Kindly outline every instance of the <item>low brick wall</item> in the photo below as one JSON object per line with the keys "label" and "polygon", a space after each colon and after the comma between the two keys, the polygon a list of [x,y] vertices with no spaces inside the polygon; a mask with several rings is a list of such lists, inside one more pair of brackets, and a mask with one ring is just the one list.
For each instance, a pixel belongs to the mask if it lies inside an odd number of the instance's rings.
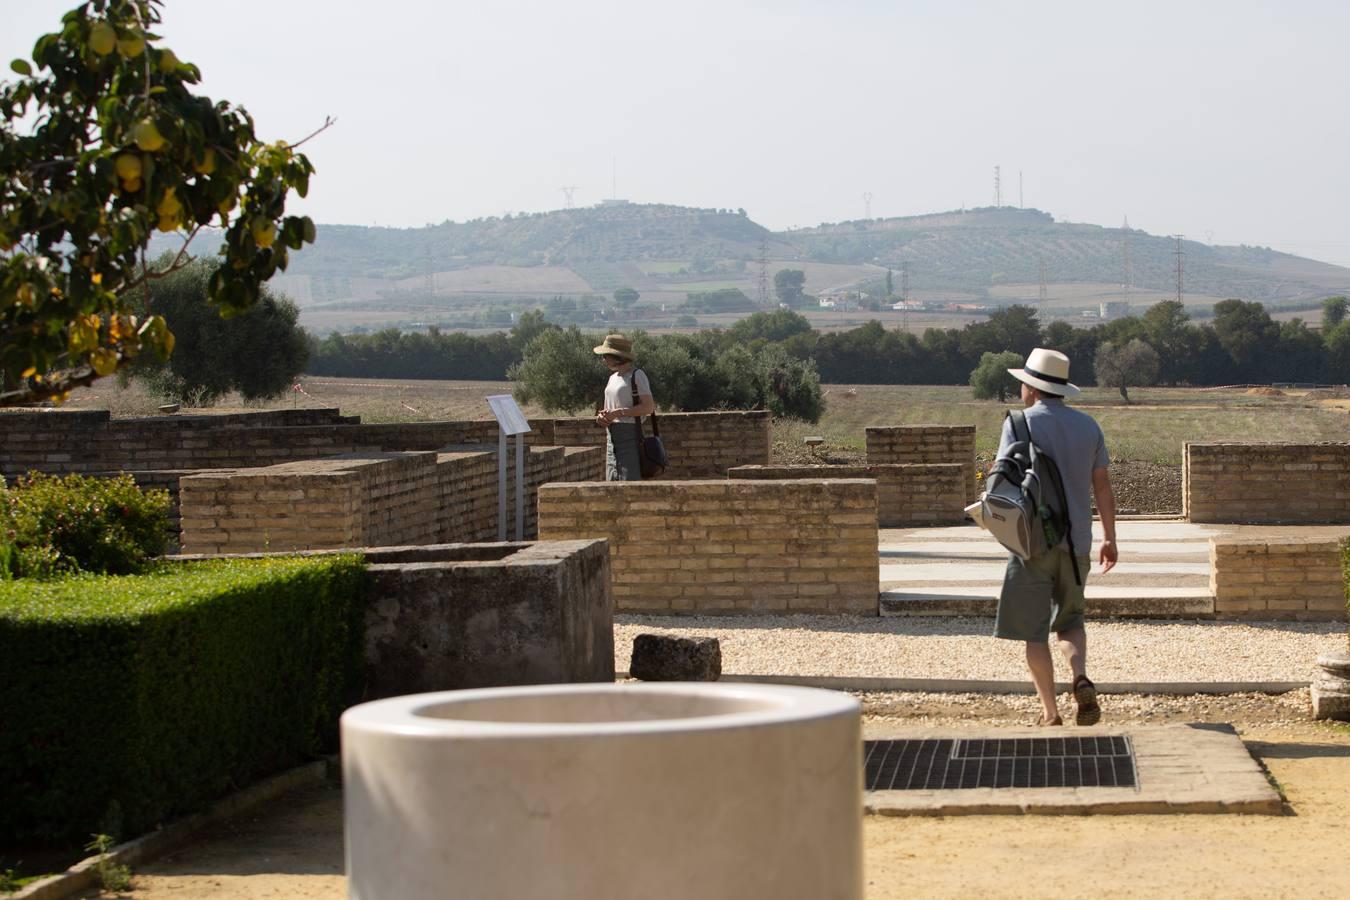
{"label": "low brick wall", "polygon": [[[703,478],[723,475],[731,468],[744,465],[763,465],[769,463],[771,447],[771,415],[766,411],[723,411],[658,414],[662,441],[670,457],[670,467],[661,475],[662,480]],[[605,446],[605,431],[595,425],[592,418],[556,419],[551,424],[553,442],[566,446]],[[650,434],[650,423],[644,420],[644,432]]]}
{"label": "low brick wall", "polygon": [[1216,538],[1210,541],[1211,576],[1210,586],[1215,599],[1215,614],[1219,617],[1295,620],[1341,620],[1346,618],[1346,602],[1339,541],[1334,539],[1285,539],[1275,540]]}
{"label": "low brick wall", "polygon": [[[443,453],[419,452],[370,453],[187,476],[179,480],[183,552],[211,554],[496,540],[498,534],[497,451],[469,444]],[[526,451],[526,538],[537,533],[537,489],[549,480],[597,478],[603,471],[603,452],[595,448],[541,447]],[[509,458],[508,481],[511,493],[507,506],[508,534],[515,533],[514,456]]]}
{"label": "low brick wall", "polygon": [[1350,442],[1297,444],[1281,443],[1187,443],[1183,451],[1183,514],[1189,521],[1202,523],[1265,524],[1350,524]]}
{"label": "low brick wall", "polygon": [[973,502],[978,493],[975,481],[975,425],[942,426],[936,425],[915,425],[911,426],[876,426],[866,428],[866,451],[868,464],[922,463],[927,464],[958,464],[962,466],[964,483],[963,496],[965,503]]}
{"label": "low brick wall", "polygon": [[958,464],[903,464],[768,466],[741,466],[728,471],[728,478],[755,480],[865,478],[877,480],[878,524],[882,528],[952,525],[960,524],[964,519],[964,468]]}
{"label": "low brick wall", "polygon": [[825,613],[871,615],[878,614],[877,487],[873,480],[707,481],[574,484],[554,483],[539,490],[539,536],[545,540],[608,539],[610,547],[615,607],[620,611],[654,613]]}

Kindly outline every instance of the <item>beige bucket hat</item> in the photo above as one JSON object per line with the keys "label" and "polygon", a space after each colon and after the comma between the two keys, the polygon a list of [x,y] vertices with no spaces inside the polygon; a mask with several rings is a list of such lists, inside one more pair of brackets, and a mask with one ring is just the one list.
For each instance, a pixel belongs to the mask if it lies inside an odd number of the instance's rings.
{"label": "beige bucket hat", "polygon": [[1042,348],[1036,348],[1031,351],[1023,368],[1008,369],[1009,373],[1015,378],[1043,392],[1061,396],[1075,396],[1080,393],[1080,389],[1068,381],[1070,360],[1066,355],[1058,351]]}
{"label": "beige bucket hat", "polygon": [[602,344],[593,348],[593,352],[597,355],[615,355],[629,361],[633,361],[632,342],[621,334],[608,334]]}

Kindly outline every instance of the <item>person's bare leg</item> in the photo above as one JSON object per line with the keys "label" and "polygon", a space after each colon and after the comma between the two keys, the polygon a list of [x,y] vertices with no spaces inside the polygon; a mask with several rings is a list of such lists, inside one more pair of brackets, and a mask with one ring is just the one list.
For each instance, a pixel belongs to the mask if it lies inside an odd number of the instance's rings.
{"label": "person's bare leg", "polygon": [[1048,642],[1026,642],[1026,661],[1035,688],[1043,708],[1043,721],[1050,722],[1058,716],[1057,699],[1055,686],[1053,661]]}
{"label": "person's bare leg", "polygon": [[1057,633],[1059,647],[1072,671],[1072,689],[1077,707],[1075,715],[1076,725],[1093,725],[1100,721],[1101,713],[1095,687],[1086,676],[1086,638],[1085,629],[1080,626]]}
{"label": "person's bare leg", "polygon": [[1059,650],[1071,669],[1071,681],[1076,681],[1078,677],[1086,675],[1086,633],[1082,625],[1065,631],[1057,632]]}

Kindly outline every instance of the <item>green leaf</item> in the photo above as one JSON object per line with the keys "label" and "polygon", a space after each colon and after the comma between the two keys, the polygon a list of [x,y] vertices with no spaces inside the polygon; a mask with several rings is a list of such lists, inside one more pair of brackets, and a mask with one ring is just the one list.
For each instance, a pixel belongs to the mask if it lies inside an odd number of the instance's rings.
{"label": "green leaf", "polygon": [[20,59],[14,59],[10,64],[11,70],[20,75],[31,77],[33,73],[31,66],[26,60]]}

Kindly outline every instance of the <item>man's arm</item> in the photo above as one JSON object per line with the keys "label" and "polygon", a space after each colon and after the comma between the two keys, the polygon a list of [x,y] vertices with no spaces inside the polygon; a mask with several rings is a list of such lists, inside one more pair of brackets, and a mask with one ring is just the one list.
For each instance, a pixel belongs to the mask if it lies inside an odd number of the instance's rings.
{"label": "man's arm", "polygon": [[1103,467],[1094,469],[1092,475],[1093,488],[1096,505],[1102,522],[1104,537],[1099,554],[1099,559],[1103,573],[1110,571],[1114,566],[1118,557],[1115,523],[1116,507],[1108,469]]}

